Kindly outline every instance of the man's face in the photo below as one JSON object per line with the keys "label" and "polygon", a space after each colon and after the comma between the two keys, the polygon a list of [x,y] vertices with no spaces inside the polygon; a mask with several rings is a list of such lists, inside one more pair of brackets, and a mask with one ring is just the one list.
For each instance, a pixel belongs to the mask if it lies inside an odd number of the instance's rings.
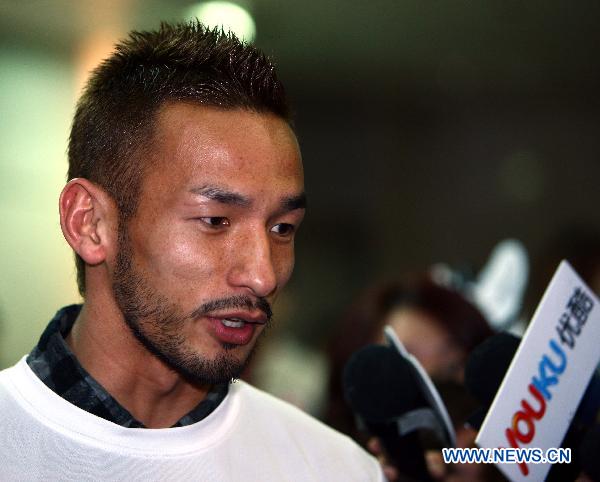
{"label": "man's face", "polygon": [[271,315],[270,306],[291,275],[294,263],[294,235],[304,215],[303,174],[299,150],[295,136],[285,121],[272,115],[239,110],[228,110],[178,103],[165,106],[160,112],[150,149],[150,166],[144,176],[137,212],[120,228],[119,253],[111,263],[115,298],[134,335],[153,353],[179,372],[201,384],[222,383],[239,374]]}

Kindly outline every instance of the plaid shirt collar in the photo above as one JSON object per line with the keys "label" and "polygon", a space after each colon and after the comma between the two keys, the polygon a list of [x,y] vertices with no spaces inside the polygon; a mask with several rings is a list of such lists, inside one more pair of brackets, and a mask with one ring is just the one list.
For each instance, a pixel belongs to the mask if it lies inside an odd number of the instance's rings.
{"label": "plaid shirt collar", "polygon": [[[42,335],[37,345],[27,357],[27,362],[32,370],[50,389],[69,402],[86,411],[109,421],[125,427],[136,428],[145,428],[143,424],[137,420],[108,393],[80,364],[66,343],[64,339],[70,331],[81,308],[81,305],[70,305],[58,311]],[[228,391],[228,384],[215,385],[204,399],[190,412],[177,422],[173,427],[178,427],[193,424],[203,419],[213,412],[225,397]]]}

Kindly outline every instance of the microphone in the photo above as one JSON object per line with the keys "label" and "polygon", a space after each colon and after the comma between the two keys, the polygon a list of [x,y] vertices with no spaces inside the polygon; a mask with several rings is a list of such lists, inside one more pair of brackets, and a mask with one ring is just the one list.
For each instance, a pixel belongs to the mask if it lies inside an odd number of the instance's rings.
{"label": "microphone", "polygon": [[465,368],[465,385],[467,390],[482,406],[469,417],[467,424],[477,430],[481,427],[486,414],[497,392],[521,341],[518,337],[507,332],[503,332],[492,336],[476,347],[469,356]]}
{"label": "microphone", "polygon": [[[507,333],[499,333],[489,338],[473,350],[467,361],[465,372],[465,384],[467,389],[475,399],[481,403],[481,408],[475,412],[469,417],[468,424],[476,429],[480,428],[519,346],[521,339],[514,335]],[[580,459],[580,451],[582,456],[586,453],[583,447],[598,446],[598,434],[585,435],[587,427],[594,422],[600,406],[600,377],[596,373],[592,378],[583,396],[569,429],[562,442],[562,447],[570,447],[572,451],[572,463],[554,465],[551,469],[546,480],[553,481],[573,480],[579,473],[580,468],[587,468],[590,472],[598,471],[597,453],[592,457],[587,454],[586,467]],[[586,443],[581,442],[588,439]]]}
{"label": "microphone", "polygon": [[596,424],[591,428],[589,429],[580,446],[580,459],[582,471],[592,480],[600,480],[600,461],[598,456],[600,453],[600,424]]}
{"label": "microphone", "polygon": [[[465,367],[465,385],[470,394],[482,405],[481,409],[472,414],[468,422],[474,429],[479,429],[512,361],[521,341],[520,337],[504,332],[492,336],[476,347],[470,354]],[[573,422],[581,425],[593,423],[600,408],[600,376],[596,373],[591,379],[580,403]]]}
{"label": "microphone", "polygon": [[345,366],[343,373],[343,384],[345,397],[357,418],[358,425],[380,439],[390,462],[396,466],[400,473],[411,480],[424,481],[432,481],[426,466],[419,430],[430,430],[437,434],[439,439],[444,441],[445,446],[449,445],[447,441],[454,438],[446,433],[446,427],[440,421],[439,414],[428,398],[427,393],[423,390],[420,375],[411,362],[402,356],[395,347],[379,345],[369,345],[353,354]]}

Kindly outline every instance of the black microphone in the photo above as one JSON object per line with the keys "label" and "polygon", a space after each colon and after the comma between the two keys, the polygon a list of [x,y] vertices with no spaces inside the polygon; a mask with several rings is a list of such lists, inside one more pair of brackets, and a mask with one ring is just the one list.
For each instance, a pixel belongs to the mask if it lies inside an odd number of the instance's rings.
{"label": "black microphone", "polygon": [[427,401],[421,392],[412,366],[393,348],[381,345],[370,345],[354,353],[346,365],[343,374],[343,382],[345,398],[357,417],[359,426],[380,439],[390,461],[403,476],[419,481],[431,481],[426,465],[418,429],[429,426],[431,420]]}
{"label": "black microphone", "polygon": [[580,456],[581,470],[590,478],[595,481],[600,481],[600,424],[596,424],[591,428],[589,429],[580,446]]}
{"label": "black microphone", "polygon": [[[519,337],[503,331],[489,338],[475,348],[470,354],[465,367],[465,385],[470,394],[483,406],[471,416],[468,423],[475,429],[479,429],[487,412],[493,401],[521,341]],[[591,379],[581,400],[573,422],[582,425],[588,425],[594,422],[600,408],[600,377],[596,372]]]}
{"label": "black microphone", "polygon": [[[489,338],[473,350],[467,361],[465,372],[465,384],[467,389],[476,400],[481,403],[481,408],[472,414],[467,423],[476,429],[480,428],[519,346],[521,339],[514,335],[507,333],[499,333]],[[589,426],[596,418],[600,404],[600,378],[596,373],[589,383],[561,446],[571,448],[572,459],[570,464],[557,464],[552,467],[547,477],[547,481],[556,481],[573,480],[578,474],[581,466],[580,461],[580,447]]]}
{"label": "black microphone", "polygon": [[518,337],[509,333],[502,332],[488,338],[474,349],[469,356],[465,368],[465,386],[468,391],[482,406],[472,414],[467,421],[468,425],[477,430],[481,427],[486,414],[497,392],[521,341]]}

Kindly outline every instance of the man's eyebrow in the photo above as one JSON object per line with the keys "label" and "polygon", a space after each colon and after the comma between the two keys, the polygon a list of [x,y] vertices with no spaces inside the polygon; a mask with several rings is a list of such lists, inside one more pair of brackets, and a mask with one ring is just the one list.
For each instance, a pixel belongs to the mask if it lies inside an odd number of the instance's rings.
{"label": "man's eyebrow", "polygon": [[213,186],[201,187],[189,189],[191,193],[200,195],[223,204],[234,205],[246,207],[251,204],[251,200],[244,195]]}
{"label": "man's eyebrow", "polygon": [[307,204],[306,194],[304,192],[298,195],[285,198],[282,201],[282,206],[285,211],[292,211],[298,209],[305,209]]}

